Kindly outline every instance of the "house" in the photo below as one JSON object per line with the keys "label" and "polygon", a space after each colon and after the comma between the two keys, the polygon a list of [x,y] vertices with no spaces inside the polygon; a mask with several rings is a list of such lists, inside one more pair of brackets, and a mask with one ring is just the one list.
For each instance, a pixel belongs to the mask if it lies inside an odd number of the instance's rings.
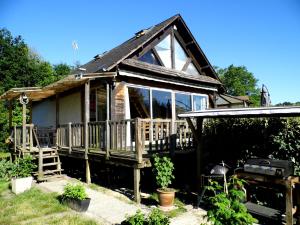
{"label": "house", "polygon": [[216,102],[217,108],[238,108],[249,107],[251,103],[252,104],[249,98],[249,96],[234,96],[223,93],[216,96]]}
{"label": "house", "polygon": [[134,174],[135,199],[139,202],[140,169],[151,165],[150,158],[153,153],[169,153],[173,154],[184,151],[193,151],[193,136],[186,122],[176,117],[180,113],[216,107],[215,99],[217,94],[223,92],[223,87],[215,71],[180,15],[176,15],[160,23],[138,32],[130,39],[113,49],[96,56],[72,74],[61,80],[42,88],[13,88],[2,95],[1,99],[12,101],[20,96],[25,96],[29,99],[31,121],[33,125],[23,125],[23,133],[21,128],[14,127],[13,137],[14,145],[13,151],[18,154],[37,152],[39,159],[39,176],[41,180],[48,173],[60,171],[59,165],[52,170],[45,170],[46,166],[59,164],[59,158],[47,164],[43,163],[47,151],[61,157],[76,157],[85,160],[87,182],[91,181],[89,164],[90,160],[99,160],[133,168]]}

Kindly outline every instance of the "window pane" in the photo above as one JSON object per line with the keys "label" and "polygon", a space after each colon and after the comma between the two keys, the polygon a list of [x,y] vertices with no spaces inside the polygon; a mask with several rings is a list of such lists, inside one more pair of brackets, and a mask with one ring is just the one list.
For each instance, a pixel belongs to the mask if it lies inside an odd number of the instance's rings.
{"label": "window pane", "polygon": [[187,68],[187,70],[185,72],[192,75],[200,75],[198,71],[192,62],[191,62]]}
{"label": "window pane", "polygon": [[163,39],[155,48],[165,67],[170,68],[172,67],[171,60],[171,36],[169,35]]}
{"label": "window pane", "polygon": [[152,92],[152,100],[153,116],[154,120],[156,118],[160,118],[164,119],[173,117],[172,116],[171,105],[171,94],[170,92],[154,90]]}
{"label": "window pane", "polygon": [[191,96],[188,94],[186,94],[176,93],[175,96],[176,113],[177,116],[180,112],[181,113],[193,110],[191,108]]}
{"label": "window pane", "polygon": [[160,64],[158,60],[152,51],[151,50],[149,51],[139,58],[140,61],[146,62],[151,64],[160,65]]}
{"label": "window pane", "polygon": [[140,117],[141,118],[150,118],[150,97],[149,90],[141,88],[138,88],[128,87],[129,98],[130,104],[130,112],[132,120],[134,118]]}
{"label": "window pane", "polygon": [[106,86],[104,85],[98,88],[97,89],[96,97],[97,99],[97,121],[105,121],[106,119],[106,96]]}
{"label": "window pane", "polygon": [[199,96],[195,95],[193,97],[193,110],[196,111],[202,110],[207,108],[207,97],[203,96]]}
{"label": "window pane", "polygon": [[182,48],[181,46],[176,39],[177,38],[174,38],[175,52],[175,69],[179,70],[183,70],[182,69],[186,62],[187,58],[187,56],[185,52]]}

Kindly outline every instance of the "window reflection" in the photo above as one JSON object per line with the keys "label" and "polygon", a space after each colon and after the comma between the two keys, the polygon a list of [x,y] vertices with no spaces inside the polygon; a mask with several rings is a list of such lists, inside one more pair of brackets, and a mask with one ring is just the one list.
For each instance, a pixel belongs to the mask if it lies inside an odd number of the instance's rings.
{"label": "window reflection", "polygon": [[207,109],[207,97],[203,96],[195,95],[193,97],[193,110],[196,111]]}
{"label": "window reflection", "polygon": [[145,62],[156,65],[160,65],[160,64],[157,58],[154,54],[152,50],[149,51],[139,58],[139,60]]}
{"label": "window reflection", "polygon": [[131,118],[138,118],[136,117],[143,118],[150,118],[150,96],[149,91],[148,89],[138,88],[128,87],[129,98],[130,104],[130,110]]}
{"label": "window reflection", "polygon": [[172,68],[171,57],[171,35],[169,35],[163,39],[155,48],[165,67],[170,68]]}
{"label": "window reflection", "polygon": [[106,86],[104,85],[102,85],[99,87],[91,90],[90,95],[90,121],[102,121],[106,120],[106,114],[107,108],[106,101],[107,97],[106,92]]}
{"label": "window reflection", "polygon": [[164,118],[162,119],[170,118],[172,117],[171,102],[171,94],[170,92],[155,90],[153,90],[152,93],[152,100],[153,114],[153,118]]}
{"label": "window reflection", "polygon": [[175,96],[176,115],[177,115],[184,112],[190,111],[192,110],[191,103],[191,95],[189,94],[176,93]]}

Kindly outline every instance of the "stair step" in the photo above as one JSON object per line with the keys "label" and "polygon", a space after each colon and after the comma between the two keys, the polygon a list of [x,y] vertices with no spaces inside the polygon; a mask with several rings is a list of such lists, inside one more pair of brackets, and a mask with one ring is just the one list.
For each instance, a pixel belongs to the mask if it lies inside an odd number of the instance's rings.
{"label": "stair step", "polygon": [[64,176],[65,175],[45,175],[47,176],[43,176],[42,178],[39,178],[39,181],[45,181],[49,179],[56,178],[60,178]]}
{"label": "stair step", "polygon": [[56,152],[56,149],[48,148],[42,148],[42,150],[41,148],[42,152]]}
{"label": "stair step", "polygon": [[62,172],[64,170],[62,169],[57,169],[55,170],[47,170],[42,173],[45,175],[50,174],[58,172]]}
{"label": "stair step", "polygon": [[57,158],[60,156],[56,155],[45,155],[45,153],[42,157],[43,159],[50,158]]}
{"label": "stair step", "polygon": [[51,163],[45,163],[44,162],[43,167],[48,166],[60,165],[62,163],[58,162],[55,162]]}

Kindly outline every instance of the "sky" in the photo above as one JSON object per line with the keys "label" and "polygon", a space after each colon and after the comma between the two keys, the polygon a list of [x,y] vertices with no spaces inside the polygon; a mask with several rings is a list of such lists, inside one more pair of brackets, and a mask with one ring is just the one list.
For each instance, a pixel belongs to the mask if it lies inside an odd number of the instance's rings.
{"label": "sky", "polygon": [[[272,104],[288,101],[293,102],[300,101],[300,0],[205,0],[184,1],[180,0],[166,1],[159,0],[143,1],[128,0],[124,1],[78,0],[43,0],[0,0],[0,28],[6,27],[14,36],[21,35],[29,46],[41,55],[43,59],[53,64],[65,63],[73,65],[76,60],[83,64],[89,61],[96,55],[113,48],[131,37],[138,31],[156,24],[178,13],[182,16],[187,25],[212,65],[224,68],[232,64],[236,66],[244,65],[258,80],[258,87],[265,83],[270,93]],[[74,52],[72,45],[73,40],[78,43],[78,50]]]}

